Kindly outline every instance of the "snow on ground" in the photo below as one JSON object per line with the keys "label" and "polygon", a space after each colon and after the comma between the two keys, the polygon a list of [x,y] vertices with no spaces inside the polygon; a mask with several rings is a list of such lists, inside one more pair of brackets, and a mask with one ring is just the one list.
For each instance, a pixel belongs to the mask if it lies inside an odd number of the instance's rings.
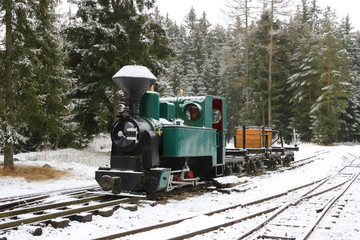
{"label": "snow on ground", "polygon": [[[107,136],[102,136],[91,143],[88,149],[84,150],[68,149],[53,151],[34,152],[17,154],[14,156],[15,160],[15,165],[19,164],[37,166],[41,167],[47,164],[56,169],[61,170],[69,170],[69,174],[60,179],[56,179],[47,181],[41,181],[29,182],[22,178],[4,177],[0,178],[0,198],[26,194],[36,193],[44,191],[48,191],[57,190],[80,187],[92,185],[97,185],[95,178],[95,172],[99,166],[104,166],[109,164],[110,156],[110,143]],[[0,154],[0,165],[4,160],[4,156]]]}
{"label": "snow on ground", "polygon": [[[303,159],[322,152],[318,159],[311,163],[289,171],[272,173],[254,177],[246,177],[251,189],[245,192],[226,194],[215,191],[206,193],[200,196],[190,197],[184,200],[171,200],[166,204],[158,204],[154,206],[149,202],[144,201],[139,207],[137,211],[131,211],[120,208],[110,217],[93,216],[93,221],[88,223],[71,222],[69,227],[62,229],[55,229],[49,226],[43,229],[42,236],[33,237],[24,227],[17,231],[12,231],[4,235],[8,240],[17,239],[34,239],[38,240],[53,239],[89,239],[117,233],[162,222],[173,220],[196,215],[225,207],[234,204],[243,203],[287,190],[300,185],[321,179],[337,172],[347,163],[360,155],[360,145],[346,146],[345,145],[328,147],[309,144],[301,144],[299,152],[295,153],[295,160]],[[101,140],[89,149],[80,151],[71,149],[33,153],[19,154],[15,156],[23,164],[42,166],[46,164],[58,169],[71,169],[71,174],[60,179],[41,182],[28,182],[20,178],[14,178],[4,177],[0,178],[0,198],[22,194],[35,193],[45,191],[78,187],[96,184],[94,177],[94,173],[97,168],[108,163],[110,156],[108,144]],[[202,216],[191,220],[193,225],[206,224],[206,217]],[[145,239],[163,239],[158,235],[147,235]],[[225,239],[235,239],[239,236],[227,235]],[[360,204],[359,200],[353,207],[358,208]],[[353,216],[355,224],[358,216]],[[0,162],[4,158],[0,156]],[[352,222],[348,218],[346,222]],[[212,239],[218,239],[214,235]]]}

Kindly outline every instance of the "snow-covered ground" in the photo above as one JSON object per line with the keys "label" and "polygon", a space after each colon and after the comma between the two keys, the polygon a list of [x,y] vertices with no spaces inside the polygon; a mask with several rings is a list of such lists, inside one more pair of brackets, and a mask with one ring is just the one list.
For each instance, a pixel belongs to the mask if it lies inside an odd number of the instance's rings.
{"label": "snow-covered ground", "polygon": [[[229,194],[213,191],[200,196],[190,197],[184,200],[171,200],[166,204],[158,204],[154,206],[146,201],[138,207],[138,211],[130,211],[120,207],[111,217],[93,216],[93,221],[87,223],[71,222],[69,227],[62,229],[56,229],[49,226],[43,229],[43,235],[35,237],[28,232],[26,227],[20,227],[20,230],[4,234],[8,240],[17,239],[89,239],[112,234],[157,223],[173,220],[196,215],[225,207],[233,204],[246,202],[284,191],[303,184],[318,180],[335,173],[356,157],[360,157],[360,145],[343,145],[327,147],[308,144],[301,144],[299,152],[294,153],[296,160],[305,158],[323,152],[314,162],[292,170],[283,172],[276,172],[248,178],[251,189],[245,192],[233,192]],[[97,168],[108,163],[110,155],[108,143],[105,136],[93,144],[90,149],[81,151],[72,149],[53,151],[19,154],[15,157],[20,160],[15,164],[22,164],[42,166],[48,164],[56,169],[69,170],[69,174],[60,179],[37,182],[29,182],[20,178],[0,177],[0,198],[23,194],[35,193],[45,191],[78,187],[92,185],[96,185],[94,178],[94,173]],[[355,233],[360,230],[359,225],[359,216],[354,215],[352,219],[346,219],[348,228],[349,222],[354,224]],[[358,196],[352,196],[359,202],[354,205],[354,212],[359,212],[360,201]],[[145,239],[163,239],[158,236],[147,235]],[[360,239],[360,231],[358,237],[335,238],[338,239]],[[235,239],[239,236],[227,235],[225,239]],[[197,218],[195,224],[200,224],[205,219]],[[344,226],[338,218],[339,226]],[[212,239],[220,239],[215,236],[211,236]],[[0,156],[0,163],[4,157]]]}

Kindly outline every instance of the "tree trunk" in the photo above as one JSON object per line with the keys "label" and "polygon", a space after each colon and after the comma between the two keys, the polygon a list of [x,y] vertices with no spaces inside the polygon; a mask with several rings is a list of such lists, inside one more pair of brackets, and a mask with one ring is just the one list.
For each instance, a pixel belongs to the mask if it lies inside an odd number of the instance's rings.
{"label": "tree trunk", "polygon": [[[5,46],[6,44],[5,73],[6,86],[5,109],[5,121],[8,127],[12,127],[14,124],[13,91],[12,66],[12,21],[11,23],[12,17],[12,0],[5,0],[5,7],[6,11],[5,13],[6,35]],[[4,170],[14,170],[14,158],[13,160],[14,148],[13,143],[10,138],[5,140],[4,157]]]}
{"label": "tree trunk", "polygon": [[119,100],[118,91],[120,89],[116,86],[114,86],[113,92],[114,96],[113,101],[113,118],[114,122],[118,119],[119,111]]}
{"label": "tree trunk", "polygon": [[270,30],[269,54],[269,61],[268,80],[268,127],[271,127],[272,125],[272,81],[272,68],[273,48],[273,36],[274,32],[273,25],[274,5],[274,0],[272,0],[271,5]]}
{"label": "tree trunk", "polygon": [[246,45],[245,49],[246,75],[245,79],[246,93],[246,110],[247,116],[248,118],[249,104],[249,36],[248,31],[249,33],[248,24],[248,14],[249,16],[248,7],[248,2],[249,1],[245,0],[245,23],[246,39],[245,43]]}
{"label": "tree trunk", "polygon": [[15,169],[13,157],[14,153],[13,144],[11,143],[7,143],[9,144],[5,144],[4,153],[4,167],[5,171],[14,171]]}
{"label": "tree trunk", "polygon": [[332,72],[331,65],[331,43],[329,39],[328,48],[328,66],[327,77],[328,77],[327,81],[327,85],[328,89],[327,88],[328,93],[327,98],[327,110],[329,114],[330,108],[330,100],[331,92],[330,88],[331,82],[331,70]]}

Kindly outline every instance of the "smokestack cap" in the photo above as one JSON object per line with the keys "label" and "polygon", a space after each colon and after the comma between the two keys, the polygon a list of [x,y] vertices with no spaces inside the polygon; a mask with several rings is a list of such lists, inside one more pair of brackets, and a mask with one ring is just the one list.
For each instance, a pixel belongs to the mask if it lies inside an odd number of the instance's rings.
{"label": "smokestack cap", "polygon": [[130,99],[140,100],[143,95],[150,87],[150,86],[155,84],[156,78],[150,71],[147,67],[135,65],[128,65],[121,68],[112,78],[116,85],[126,93]]}

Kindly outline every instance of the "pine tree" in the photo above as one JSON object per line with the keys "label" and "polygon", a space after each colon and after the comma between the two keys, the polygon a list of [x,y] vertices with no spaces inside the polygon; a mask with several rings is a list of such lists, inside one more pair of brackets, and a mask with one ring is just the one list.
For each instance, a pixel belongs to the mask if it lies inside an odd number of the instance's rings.
{"label": "pine tree", "polygon": [[164,21],[164,27],[167,33],[169,40],[170,45],[169,46],[172,50],[172,57],[168,59],[164,64],[166,68],[165,74],[160,76],[161,81],[166,84],[165,92],[163,92],[165,96],[179,96],[180,90],[184,90],[185,86],[184,82],[184,74],[185,70],[182,64],[182,57],[181,59],[183,47],[185,46],[186,30],[183,25],[179,26],[174,22],[170,20],[167,15]]}
{"label": "pine tree", "polygon": [[204,34],[207,34],[207,32],[204,33],[201,29],[200,21],[197,17],[194,8],[191,8],[189,13],[186,16],[184,20],[187,31],[184,41],[183,51],[180,56],[181,62],[183,66],[184,72],[184,86],[185,94],[190,95],[204,95],[205,88],[204,81],[202,77],[202,68],[206,57],[205,50],[205,43],[204,45],[205,38]]}
{"label": "pine tree", "polygon": [[321,47],[319,50],[319,60],[325,68],[320,69],[321,73],[319,81],[321,93],[316,102],[312,105],[311,116],[314,120],[313,127],[314,137],[314,141],[326,144],[334,143],[337,139],[338,130],[341,124],[340,116],[348,106],[347,98],[350,96],[349,86],[349,80],[351,77],[350,64],[351,60],[348,55],[341,41],[342,37],[340,33],[335,14],[330,8],[327,8],[320,24],[321,28]]}
{"label": "pine tree", "polygon": [[320,67],[322,63],[318,61],[319,50],[321,47],[317,26],[318,12],[315,0],[309,5],[308,1],[302,1],[301,9],[298,13],[297,17],[292,25],[293,29],[292,31],[294,41],[292,45],[297,47],[293,48],[291,59],[291,67],[292,65],[291,75],[288,81],[290,86],[289,88],[293,93],[290,103],[291,105],[293,116],[292,125],[300,135],[301,141],[306,142],[310,142],[313,138],[312,124],[313,120],[310,115],[311,109],[312,106],[319,95],[319,89],[320,89],[318,80],[320,77],[321,72]]}
{"label": "pine tree", "polygon": [[[225,29],[221,26],[217,25],[213,28],[215,29],[210,30],[205,41],[206,49],[206,54],[207,56],[203,65],[202,76],[205,82],[205,92],[210,95],[218,95],[219,93],[218,89],[220,88],[221,83],[222,79],[221,72],[221,63],[223,59],[223,49],[224,45],[227,41]],[[224,97],[226,95],[221,95]]]}
{"label": "pine tree", "polygon": [[294,93],[290,102],[292,107],[292,111],[294,115],[292,125],[300,135],[301,140],[305,142],[309,142],[313,139],[312,126],[312,120],[310,116],[311,107],[319,95],[319,85],[318,80],[320,77],[320,72],[319,68],[320,64],[317,60],[318,52],[320,48],[320,41],[316,33],[309,28],[305,28],[302,32],[302,37],[299,41],[291,59],[293,70],[288,82],[290,85],[290,90]]}
{"label": "pine tree", "polygon": [[241,37],[242,41],[237,42],[238,44],[242,43],[240,48],[244,53],[245,74],[243,79],[245,90],[245,99],[246,97],[245,106],[245,114],[242,114],[245,121],[247,117],[249,109],[250,96],[249,77],[250,66],[249,57],[250,41],[249,37],[250,33],[250,20],[251,22],[254,7],[251,6],[253,0],[233,0],[228,2],[226,6],[228,10],[227,11],[227,16],[233,19],[235,24],[234,32]]}
{"label": "pine tree", "polygon": [[246,73],[244,53],[242,50],[243,45],[242,44],[241,36],[238,31],[241,25],[237,24],[235,28],[223,33],[223,46],[219,49],[221,52],[220,70],[221,68],[221,81],[218,87],[218,92],[227,99],[227,138],[230,139],[235,135],[235,128],[248,123],[247,121],[246,102],[246,83],[245,85],[246,77]]}
{"label": "pine tree", "polygon": [[253,26],[254,30],[251,33],[250,37],[251,41],[250,50],[250,69],[249,73],[250,83],[250,98],[251,100],[249,108],[250,110],[249,117],[252,121],[247,124],[265,126],[268,122],[267,118],[268,106],[267,104],[268,100],[268,67],[269,63],[268,48],[269,40],[268,35],[270,27],[270,12],[264,9],[257,23],[257,25]]}
{"label": "pine tree", "polygon": [[[61,118],[66,114],[66,104],[64,92],[66,88],[66,82],[62,77],[63,72],[61,66],[62,55],[60,52],[57,31],[54,27],[55,19],[55,8],[58,1],[29,1],[21,2],[8,0],[0,7],[4,13],[6,29],[6,41],[7,51],[3,56],[5,61],[4,78],[7,85],[5,92],[6,97],[3,115],[5,121],[1,121],[1,127],[6,134],[1,144],[5,143],[5,158],[11,162],[14,149],[34,150],[40,146],[48,147],[59,142],[66,128]],[[20,147],[18,143],[27,138],[26,144]]]}
{"label": "pine tree", "polygon": [[22,129],[23,134],[29,138],[27,145],[34,150],[40,147],[49,147],[53,145],[57,145],[66,132],[70,131],[69,126],[64,120],[67,113],[66,107],[67,103],[65,92],[67,91],[68,81],[64,79],[62,66],[63,56],[62,52],[59,46],[60,42],[60,37],[58,34],[58,30],[55,26],[56,20],[55,12],[56,2],[53,1],[28,2],[28,8],[20,7],[17,10],[18,25],[15,36],[18,47],[15,51],[19,58],[23,57],[23,60],[15,63],[15,66],[18,71],[17,79],[21,80],[18,91],[19,104],[18,111],[18,118],[22,121],[27,123],[26,127]]}
{"label": "pine tree", "polygon": [[138,0],[120,1],[100,0],[77,1],[79,9],[77,13],[78,19],[70,26],[64,30],[64,36],[66,40],[66,50],[68,57],[67,67],[71,70],[71,76],[75,81],[75,87],[71,94],[75,107],[74,121],[80,124],[77,133],[79,139],[88,139],[97,134],[108,130],[117,114],[117,94],[118,90],[110,79],[122,66],[135,64],[147,66],[157,77],[164,69],[162,59],[166,59],[172,53],[168,47],[168,41],[165,31],[156,19],[151,17],[147,10],[152,9],[154,1]]}
{"label": "pine tree", "polygon": [[178,62],[183,70],[178,79],[179,81],[181,77],[181,87],[186,95],[203,95],[207,93],[206,91],[207,81],[205,71],[207,71],[205,64],[205,60],[209,58],[209,52],[214,51],[207,48],[210,40],[209,31],[211,26],[206,17],[204,12],[202,18],[198,19],[195,12],[194,8],[191,8],[189,13],[184,18],[185,25],[180,26],[179,34],[177,38],[177,45],[175,48],[175,53],[177,54]]}
{"label": "pine tree", "polygon": [[360,74],[360,66],[359,62],[360,50],[359,46],[356,41],[356,34],[352,32],[352,29],[349,16],[348,16],[342,20],[340,27],[341,34],[343,47],[345,48],[347,55],[352,59],[350,67],[352,71],[351,76],[349,83],[351,84],[350,92],[351,92],[347,99],[349,105],[344,112],[342,112],[340,117],[341,121],[341,126],[338,132],[338,141],[355,141],[359,140],[360,122]]}
{"label": "pine tree", "polygon": [[281,32],[274,39],[276,43],[273,54],[272,79],[273,83],[272,84],[272,103],[273,101],[272,110],[272,127],[276,129],[280,129],[283,137],[286,142],[290,142],[293,137],[293,131],[291,127],[292,114],[291,110],[292,108],[289,103],[293,93],[289,88],[287,80],[290,75],[291,66],[289,65],[290,60],[292,40],[294,36],[287,26],[287,24],[277,21],[274,25],[275,30],[279,32],[278,28],[282,28]]}
{"label": "pine tree", "polygon": [[273,88],[273,61],[274,53],[276,45],[276,41],[274,41],[274,37],[279,33],[280,28],[276,29],[274,27],[275,18],[279,15],[280,15],[280,11],[284,11],[284,9],[288,7],[289,3],[289,0],[265,0],[265,6],[270,1],[269,5],[270,5],[269,13],[270,15],[270,20],[269,39],[268,54],[269,58],[268,67],[268,127],[272,127],[273,122],[272,109],[273,102],[272,104]]}
{"label": "pine tree", "polygon": [[[173,83],[174,76],[177,77],[179,73],[178,68],[178,64],[174,56],[174,51],[176,43],[176,39],[179,29],[175,22],[169,19],[168,15],[164,18],[159,11],[157,7],[155,9],[154,18],[159,25],[161,25],[166,33],[167,38],[169,42],[169,47],[172,51],[171,56],[162,62],[163,70],[162,74],[157,76],[157,80],[156,89],[161,95],[166,96],[173,96],[173,93],[175,94],[179,92],[179,83],[176,79]],[[173,87],[175,89],[173,92]]]}
{"label": "pine tree", "polygon": [[352,141],[356,141],[359,142],[360,140],[360,115],[359,117],[360,111],[360,32],[358,31],[354,36],[354,47],[352,53],[354,57],[353,60],[352,65],[352,69],[355,73],[355,77],[353,83],[354,87],[352,91],[353,95],[352,103],[355,109],[353,115],[352,115],[355,120],[355,124],[354,127],[355,131],[352,137],[351,138]]}

